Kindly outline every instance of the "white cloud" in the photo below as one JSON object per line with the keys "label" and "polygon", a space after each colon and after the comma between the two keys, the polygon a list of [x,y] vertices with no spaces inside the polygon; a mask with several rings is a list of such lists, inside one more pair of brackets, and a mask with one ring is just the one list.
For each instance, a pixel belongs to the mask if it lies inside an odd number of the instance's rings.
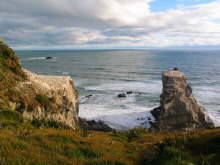
{"label": "white cloud", "polygon": [[15,47],[58,47],[107,46],[144,46],[148,47],[169,46],[198,46],[207,45],[220,46],[220,0],[205,4],[190,6],[184,6],[157,13],[150,12],[150,3],[152,0],[102,0],[64,0],[60,1],[54,0],[40,0],[36,1],[24,0],[0,0],[0,36],[4,38],[11,45]]}

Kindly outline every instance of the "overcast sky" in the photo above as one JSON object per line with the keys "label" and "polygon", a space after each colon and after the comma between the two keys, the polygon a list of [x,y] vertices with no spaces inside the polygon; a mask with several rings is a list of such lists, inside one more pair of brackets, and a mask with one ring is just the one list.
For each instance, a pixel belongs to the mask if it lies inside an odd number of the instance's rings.
{"label": "overcast sky", "polygon": [[78,48],[103,48],[150,47],[170,47],[191,46],[195,47],[210,46],[220,46],[220,0],[0,0],[0,35],[8,44],[14,48],[23,49],[34,49],[61,48],[65,49]]}

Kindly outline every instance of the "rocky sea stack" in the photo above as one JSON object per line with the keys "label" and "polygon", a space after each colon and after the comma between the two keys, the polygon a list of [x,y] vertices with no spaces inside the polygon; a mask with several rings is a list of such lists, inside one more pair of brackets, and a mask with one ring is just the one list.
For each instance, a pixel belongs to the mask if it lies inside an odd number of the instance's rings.
{"label": "rocky sea stack", "polygon": [[151,111],[152,115],[156,118],[156,122],[152,124],[151,130],[162,131],[188,130],[196,129],[209,128],[213,127],[214,125],[210,118],[206,114],[204,108],[198,104],[195,98],[192,94],[192,90],[191,86],[187,82],[187,78],[185,74],[177,70],[170,70],[162,73],[162,77],[163,85],[163,89],[162,93],[160,97],[160,106]]}

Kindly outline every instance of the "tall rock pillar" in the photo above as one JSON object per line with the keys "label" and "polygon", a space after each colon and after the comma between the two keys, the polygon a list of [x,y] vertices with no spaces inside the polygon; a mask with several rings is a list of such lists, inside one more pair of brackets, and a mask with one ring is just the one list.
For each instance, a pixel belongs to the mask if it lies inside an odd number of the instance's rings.
{"label": "tall rock pillar", "polygon": [[162,73],[162,77],[163,85],[163,89],[162,93],[160,97],[160,106],[152,111],[151,112],[155,118],[156,122],[152,124],[152,129],[161,131],[182,130],[187,130],[203,128],[209,128],[215,126],[211,120],[207,115],[204,110],[204,108],[199,105],[196,100],[192,94],[192,90],[191,86],[187,82],[187,78],[185,74],[177,70],[170,70]]}

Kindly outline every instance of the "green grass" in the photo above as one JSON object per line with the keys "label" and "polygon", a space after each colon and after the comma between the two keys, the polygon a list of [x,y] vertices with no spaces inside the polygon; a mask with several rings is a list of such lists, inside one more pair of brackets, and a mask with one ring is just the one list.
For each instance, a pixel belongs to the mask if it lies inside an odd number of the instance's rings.
{"label": "green grass", "polygon": [[23,81],[26,79],[26,76],[22,70],[22,68],[19,62],[19,60],[17,56],[16,57],[14,51],[5,44],[1,42],[0,47],[0,107],[1,109],[5,109],[9,107],[9,101],[12,100],[16,100],[18,95],[20,96],[22,94],[12,88],[14,88],[18,83],[18,82]]}
{"label": "green grass", "polygon": [[37,92],[30,86],[31,87],[26,86],[20,87],[18,88],[19,83],[26,80],[28,78],[27,77],[23,70],[21,64],[20,66],[19,58],[16,56],[14,51],[4,43],[1,43],[0,46],[0,109],[11,109],[10,104],[10,102],[17,103],[16,111],[23,112],[24,110],[29,111],[31,111],[40,106],[43,107],[48,110],[55,111],[58,107],[54,104],[52,100],[43,94],[39,93],[35,93]]}
{"label": "green grass", "polygon": [[139,138],[143,135],[147,133],[149,131],[145,128],[136,128],[132,129],[124,131],[116,131],[114,130],[111,135],[116,138],[122,139],[127,141],[130,142],[135,140]]}
{"label": "green grass", "polygon": [[18,122],[18,123],[23,121],[23,118],[21,114],[17,112],[9,110],[0,110],[0,120],[11,120],[17,122]]}
{"label": "green grass", "polygon": [[64,164],[69,165],[73,164],[80,165],[217,165],[220,160],[220,128],[191,132],[161,133],[151,133],[144,129],[137,129],[120,132],[105,133],[99,132],[87,131],[87,136],[85,136],[79,131],[66,130],[61,128],[57,129],[53,128],[39,128],[33,123],[23,120],[19,113],[17,112],[6,110],[8,111],[0,111],[0,122],[6,120],[14,124],[12,127],[0,127],[0,165],[7,165],[12,164],[17,165],[22,164],[29,165],[36,164],[49,165]]}
{"label": "green grass", "polygon": [[57,128],[57,129],[59,128],[68,129],[69,127],[61,123],[51,120],[41,120],[35,119],[31,121],[31,123],[34,127],[39,128]]}
{"label": "green grass", "polygon": [[0,110],[0,128],[14,129],[18,129],[18,128],[22,122],[23,120],[23,119],[20,113],[14,111],[8,110]]}

